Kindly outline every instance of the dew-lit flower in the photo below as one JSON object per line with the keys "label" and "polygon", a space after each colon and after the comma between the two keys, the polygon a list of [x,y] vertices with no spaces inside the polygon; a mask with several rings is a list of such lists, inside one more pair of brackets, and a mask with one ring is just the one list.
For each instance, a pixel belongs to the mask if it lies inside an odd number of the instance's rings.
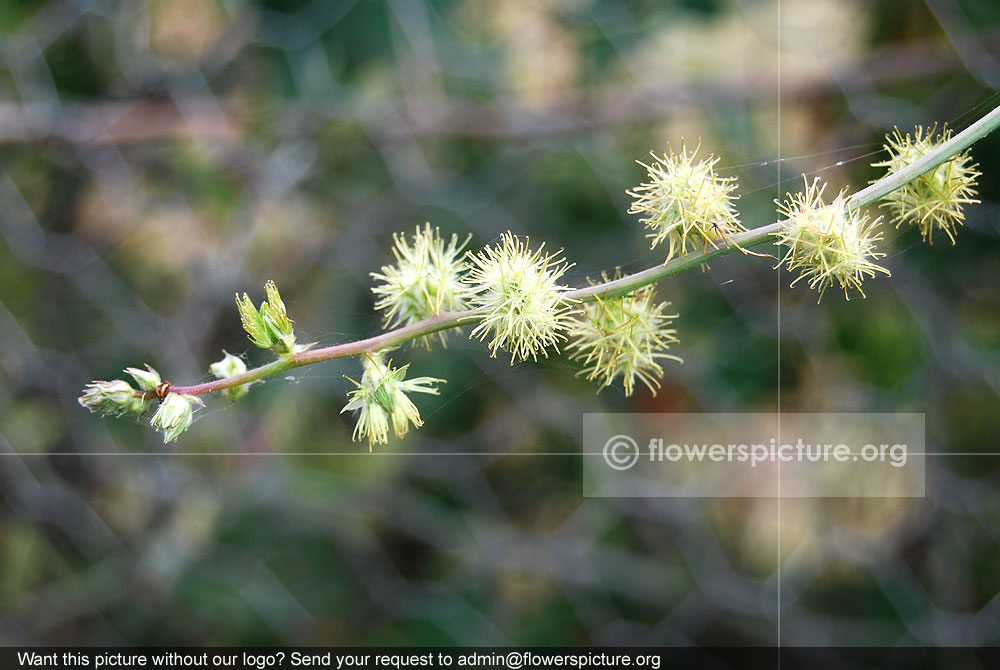
{"label": "dew-lit flower", "polygon": [[[964,205],[976,203],[976,180],[980,175],[968,151],[964,151],[885,196],[880,207],[889,207],[898,227],[904,223],[917,225],[925,242],[932,243],[934,231],[941,230],[955,244],[954,229],[964,221]],[[903,136],[897,128],[892,135],[887,135],[886,149],[890,158],[871,165],[887,168],[889,176],[907,167],[950,138],[952,132],[946,128],[935,137],[935,127],[928,130],[917,126],[913,135]]]}
{"label": "dew-lit flower", "polygon": [[203,402],[197,397],[174,393],[168,393],[152,418],[150,424],[154,429],[163,431],[165,444],[175,440],[189,428],[193,420],[193,414],[196,409],[204,406]]}
{"label": "dew-lit flower", "polygon": [[[218,379],[226,379],[246,372],[247,368],[243,359],[239,357],[224,351],[225,356],[222,360],[215,362],[210,365],[210,373]],[[225,389],[225,393],[230,400],[235,402],[245,397],[251,384],[250,383],[232,387]]]}
{"label": "dew-lit flower", "polygon": [[[665,353],[670,346],[677,343],[676,330],[667,327],[677,315],[665,314],[669,302],[655,302],[654,286],[648,286],[621,297],[613,298],[598,298],[583,306],[581,318],[576,319],[570,329],[571,342],[568,346],[571,359],[581,362],[583,367],[580,373],[590,381],[599,381],[599,390],[609,385],[621,374],[626,397],[632,395],[637,377],[655,394],[664,371],[658,361],[666,359],[682,362],[679,357]],[[622,273],[616,272],[614,279],[620,278]]]}
{"label": "dew-lit flower", "polygon": [[[446,245],[437,227],[432,228],[428,222],[422,229],[418,227],[409,241],[404,234],[393,235],[396,264],[383,266],[380,273],[370,273],[380,283],[371,289],[377,297],[376,309],[383,310],[384,327],[407,325],[446,312],[466,309],[470,290],[460,279],[467,268],[462,253],[469,239],[460,242],[458,236],[453,234]],[[446,334],[442,331],[437,333],[443,345]],[[421,339],[429,347],[430,337]]]}
{"label": "dew-lit flower", "polygon": [[740,223],[733,202],[736,198],[736,177],[720,177],[713,169],[720,159],[710,154],[707,159],[695,161],[699,146],[690,154],[683,145],[679,155],[671,153],[660,156],[653,152],[651,165],[636,161],[646,169],[649,181],[625,192],[633,198],[628,213],[642,215],[641,221],[650,229],[651,249],[666,240],[669,244],[665,263],[677,255],[685,255],[691,249],[716,248],[720,242],[730,242],[732,235],[746,230]]}
{"label": "dew-lit flower", "polygon": [[799,270],[800,274],[791,282],[792,287],[805,278],[810,288],[818,290],[820,301],[826,288],[836,284],[843,288],[846,298],[850,299],[848,288],[854,288],[864,297],[861,285],[866,276],[873,278],[877,272],[890,276],[890,271],[873,262],[886,255],[876,251],[875,243],[882,238],[877,230],[882,217],[873,220],[865,213],[851,208],[843,190],[830,204],[825,204],[822,196],[825,186],[815,179],[811,184],[806,181],[804,192],[789,196],[784,203],[777,201],[779,213],[788,220],[779,232],[773,233],[778,239],[776,244],[786,246],[787,250],[779,265],[784,264],[789,271]]}
{"label": "dew-lit flower", "polygon": [[405,379],[408,364],[398,368],[392,368],[391,361],[384,363],[379,355],[366,355],[363,360],[363,374],[361,382],[350,380],[358,387],[348,393],[349,401],[341,413],[359,409],[358,421],[353,434],[354,441],[368,438],[370,450],[373,444],[387,444],[390,424],[398,438],[403,438],[411,425],[419,427],[423,424],[418,410],[406,393],[438,394],[437,384],[444,383],[443,379],[424,377]]}
{"label": "dew-lit flower", "polygon": [[551,254],[544,253],[544,243],[534,253],[528,250],[528,239],[521,240],[508,231],[501,235],[499,243],[485,248],[477,254],[468,254],[472,267],[465,280],[473,290],[471,301],[474,307],[485,310],[485,315],[470,335],[481,340],[490,339],[491,356],[501,348],[511,353],[511,364],[516,360],[537,359],[538,354],[547,355],[546,349],[551,346],[558,351],[557,341],[565,340],[565,331],[572,321],[572,301],[564,297],[569,288],[557,282],[570,266],[559,255],[561,251]]}

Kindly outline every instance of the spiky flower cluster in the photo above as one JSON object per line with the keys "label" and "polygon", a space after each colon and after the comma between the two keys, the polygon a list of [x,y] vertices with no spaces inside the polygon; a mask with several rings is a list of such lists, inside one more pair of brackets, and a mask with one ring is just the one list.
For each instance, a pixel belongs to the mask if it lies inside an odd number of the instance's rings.
{"label": "spiky flower cluster", "polygon": [[193,412],[205,405],[198,397],[169,392],[150,421],[150,425],[157,430],[162,430],[165,444],[175,440],[189,428],[193,420]]}
{"label": "spiky flower cluster", "polygon": [[647,171],[649,181],[625,192],[633,198],[628,213],[644,215],[641,221],[650,229],[651,249],[666,240],[670,243],[664,264],[675,256],[687,254],[690,249],[716,247],[720,241],[730,241],[733,234],[744,231],[733,203],[735,199],[736,177],[722,178],[713,169],[720,159],[711,155],[705,160],[695,161],[700,146],[690,153],[683,146],[679,155],[671,153],[660,156],[651,151],[653,162],[648,165],[637,160]]}
{"label": "spiky flower cluster", "polygon": [[[964,222],[963,205],[976,203],[976,180],[980,175],[968,151],[964,151],[887,195],[880,206],[889,208],[897,223],[897,228],[904,223],[917,225],[925,242],[932,243],[935,230],[943,231],[954,245],[956,226]],[[892,135],[887,135],[885,148],[890,157],[883,162],[873,163],[873,167],[886,167],[890,175],[907,167],[950,138],[952,132],[946,128],[935,137],[935,126],[928,130],[917,126],[913,135],[902,135],[897,128]]]}
{"label": "spiky flower cluster", "polygon": [[544,253],[544,243],[534,252],[529,251],[527,238],[521,240],[508,231],[502,235],[498,244],[487,247],[475,255],[469,253],[471,270],[464,280],[472,289],[471,303],[487,313],[470,335],[483,340],[490,338],[489,347],[494,358],[499,347],[511,353],[511,365],[516,360],[537,359],[538,354],[547,355],[547,347],[558,349],[557,343],[565,338],[565,331],[572,322],[572,301],[564,297],[568,289],[558,281],[570,266],[559,256],[561,250],[553,254]]}
{"label": "spiky flower cluster", "polygon": [[363,358],[363,375],[360,382],[347,378],[358,387],[348,393],[349,402],[341,412],[359,410],[358,421],[352,438],[359,442],[364,436],[368,439],[370,450],[373,444],[387,444],[390,421],[397,438],[403,438],[408,431],[411,423],[416,427],[420,427],[422,423],[418,410],[406,393],[438,394],[437,384],[444,383],[443,379],[424,377],[405,380],[408,364],[398,368],[393,368],[390,361],[385,364],[377,353]]}
{"label": "spiky flower cluster", "polygon": [[[578,374],[583,375],[590,381],[599,381],[599,390],[610,385],[617,376],[621,374],[626,397],[632,394],[637,376],[655,394],[664,371],[658,360],[671,359],[682,363],[680,358],[664,352],[673,344],[677,343],[676,330],[667,327],[676,316],[664,314],[669,302],[655,302],[654,286],[647,286],[623,297],[615,298],[598,298],[582,307],[582,317],[574,321],[570,329],[570,343],[571,359],[582,362],[583,368]],[[620,271],[615,273],[615,280],[621,277]],[[603,278],[606,283],[609,278],[604,274]]]}
{"label": "spiky flower cluster", "polygon": [[280,354],[292,354],[307,347],[296,345],[293,330],[293,323],[288,316],[285,307],[274,281],[268,281],[265,285],[267,300],[262,302],[258,310],[248,295],[244,293],[242,299],[237,293],[236,302],[244,328],[255,345],[265,349],[271,349]]}
{"label": "spiky flower cluster", "polygon": [[848,288],[854,288],[864,297],[861,286],[865,276],[874,277],[876,273],[891,274],[888,270],[872,262],[886,255],[875,250],[875,244],[882,236],[877,230],[882,217],[872,220],[867,214],[851,208],[843,190],[830,204],[825,204],[823,198],[824,185],[819,185],[819,178],[810,183],[805,180],[805,190],[793,196],[789,193],[786,202],[775,201],[779,206],[778,212],[789,221],[780,231],[773,234],[779,239],[775,244],[787,246],[787,251],[778,265],[784,263],[789,271],[799,270],[801,274],[792,281],[792,287],[804,278],[810,287],[819,291],[819,301],[827,288],[835,284],[843,288],[846,299],[850,299]]}
{"label": "spiky flower cluster", "polygon": [[[393,235],[395,264],[382,267],[381,273],[371,273],[372,277],[382,283],[371,289],[378,299],[374,308],[384,311],[384,327],[410,324],[446,312],[466,309],[470,290],[460,279],[467,268],[462,255],[469,238],[460,243],[457,235],[453,234],[447,245],[436,227],[432,229],[429,223],[422,228],[418,227],[409,241],[404,234]],[[440,342],[445,343],[445,332],[439,331]],[[424,345],[430,346],[430,338],[423,338]]]}

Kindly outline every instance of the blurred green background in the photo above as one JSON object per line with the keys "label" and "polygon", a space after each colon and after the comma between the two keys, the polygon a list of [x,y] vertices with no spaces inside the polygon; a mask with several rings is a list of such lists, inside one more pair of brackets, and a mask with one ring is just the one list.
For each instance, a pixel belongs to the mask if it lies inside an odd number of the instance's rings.
{"label": "blurred green background", "polygon": [[[634,160],[686,140],[722,157],[721,172],[739,177],[743,222],[752,227],[774,220],[773,199],[798,188],[803,171],[855,190],[876,176],[883,135],[893,127],[947,122],[959,130],[1000,102],[1000,6],[993,0],[586,0],[271,2],[193,0],[37,2],[0,0],[0,640],[7,644],[775,644],[801,645],[996,644],[1000,639],[1000,448],[1000,134],[978,143],[982,205],[971,207],[956,244],[922,245],[917,231],[885,229],[891,278],[867,282],[868,299],[846,302],[832,290],[821,304],[761,258],[730,256],[658,287],[676,311],[683,365],[669,365],[659,396],[594,390],[562,356],[512,367],[461,336],[445,350],[396,352],[415,374],[448,378],[441,397],[417,398],[426,425],[374,455],[350,439],[354,419],[340,413],[357,361],[332,361],[256,387],[238,407],[214,397],[186,436],[167,447],[145,424],[92,417],[75,402],[84,383],[148,361],[175,383],[202,381],[223,348],[263,362],[241,331],[232,295],[276,279],[302,341],[341,342],[378,333],[368,274],[390,260],[391,234],[428,221],[481,247],[508,229],[566,252],[575,286],[617,265],[630,272],[658,263],[623,193],[645,176]],[[670,500],[581,498],[579,451],[583,412],[782,411],[926,412],[929,451],[964,453],[930,460],[925,499]]]}

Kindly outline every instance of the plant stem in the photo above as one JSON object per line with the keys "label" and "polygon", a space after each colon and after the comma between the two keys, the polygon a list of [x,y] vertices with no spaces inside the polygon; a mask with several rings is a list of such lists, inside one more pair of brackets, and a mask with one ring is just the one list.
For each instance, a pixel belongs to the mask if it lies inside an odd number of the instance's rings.
{"label": "plant stem", "polygon": [[[484,310],[466,310],[438,315],[370,338],[296,353],[235,376],[191,386],[171,386],[169,391],[195,396],[207,394],[252,382],[298,367],[328,360],[371,353],[439,331],[478,321],[484,314]],[[599,297],[608,298],[619,297],[727,254],[766,243],[788,223],[782,220],[735,235],[715,248],[692,253],[622,278],[566,292],[566,298],[587,302]],[[904,169],[882,178],[848,198],[849,205],[858,208],[867,206],[955,156],[1000,126],[1000,107],[997,107],[967,128]]]}
{"label": "plant stem", "polygon": [[323,361],[371,353],[415,339],[438,331],[452,328],[478,320],[481,313],[474,310],[445,313],[369,338],[352,342],[299,352],[291,356],[284,356],[266,365],[246,371],[245,373],[192,386],[171,386],[169,391],[194,396],[208,394],[252,382],[295,368]]}

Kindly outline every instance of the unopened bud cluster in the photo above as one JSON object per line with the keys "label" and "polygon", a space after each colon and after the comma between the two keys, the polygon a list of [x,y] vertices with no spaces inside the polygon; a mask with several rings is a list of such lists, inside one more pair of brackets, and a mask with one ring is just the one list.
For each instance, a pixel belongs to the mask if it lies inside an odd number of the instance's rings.
{"label": "unopened bud cluster", "polygon": [[130,383],[120,379],[109,381],[94,381],[87,385],[77,402],[92,412],[107,416],[141,415],[150,407],[150,399],[162,382],[159,373],[147,364],[145,370],[130,367],[123,371],[134,379],[136,385],[135,389]]}
{"label": "unopened bud cluster", "polygon": [[148,402],[143,394],[139,393],[126,381],[118,379],[110,381],[93,381],[86,386],[78,401],[82,406],[103,416],[123,416],[131,414],[141,414],[148,409]]}
{"label": "unopened bud cluster", "polygon": [[[78,399],[79,403],[91,411],[106,416],[140,416],[149,410],[152,402],[165,386],[157,371],[147,364],[144,369],[126,368],[125,372],[135,380],[136,388],[124,380],[102,381],[93,381],[85,387],[83,395]],[[175,440],[192,424],[194,410],[204,405],[198,398],[167,392],[150,423],[154,429],[163,431],[165,443]]]}
{"label": "unopened bud cluster", "polygon": [[267,300],[262,302],[258,309],[248,295],[244,293],[242,299],[237,294],[236,303],[245,330],[254,344],[262,349],[271,349],[280,354],[292,354],[305,348],[296,345],[292,322],[288,317],[285,306],[273,281],[268,281],[265,286]]}

